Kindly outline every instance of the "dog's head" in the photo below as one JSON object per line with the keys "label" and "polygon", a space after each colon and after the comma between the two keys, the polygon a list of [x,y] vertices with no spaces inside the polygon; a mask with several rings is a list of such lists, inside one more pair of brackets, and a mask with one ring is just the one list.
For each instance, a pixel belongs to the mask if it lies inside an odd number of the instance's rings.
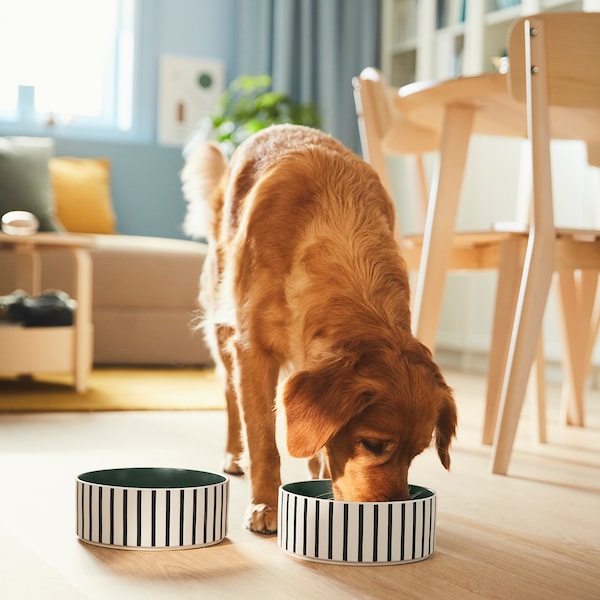
{"label": "dog's head", "polygon": [[286,411],[288,450],[293,457],[308,457],[322,450],[326,456],[333,483],[334,497],[339,500],[354,501],[383,501],[408,499],[408,469],[413,459],[430,445],[434,434],[440,461],[447,470],[450,466],[449,447],[456,428],[457,414],[451,391],[426,347],[412,337],[402,352],[365,352],[352,358],[338,359],[313,371],[300,371],[293,374],[282,384],[281,395]]}

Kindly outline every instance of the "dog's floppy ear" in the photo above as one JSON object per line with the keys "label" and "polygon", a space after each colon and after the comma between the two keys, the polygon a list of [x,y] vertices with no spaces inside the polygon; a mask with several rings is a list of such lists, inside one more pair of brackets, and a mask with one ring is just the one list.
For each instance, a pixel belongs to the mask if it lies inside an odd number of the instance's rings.
{"label": "dog's floppy ear", "polygon": [[291,456],[302,458],[313,456],[353,417],[367,406],[349,392],[349,385],[352,375],[350,366],[344,367],[338,365],[334,368],[327,368],[316,371],[300,371],[293,374],[284,381],[280,390],[280,396],[285,407],[287,428],[287,447]]}
{"label": "dog's floppy ear", "polygon": [[436,387],[437,409],[437,417],[435,427],[435,436],[438,455],[443,466],[449,471],[450,465],[450,458],[449,449],[452,439],[455,435],[457,423],[457,411],[451,388],[447,385],[439,368],[435,362],[429,349],[415,338],[410,352],[407,356],[409,364],[422,364],[429,372],[430,382]]}
{"label": "dog's floppy ear", "polygon": [[442,393],[442,402],[438,414],[435,430],[436,443],[438,455],[441,463],[448,471],[450,467],[450,459],[449,448],[452,439],[455,435],[457,423],[457,412],[455,403],[450,388],[444,386],[445,388]]}

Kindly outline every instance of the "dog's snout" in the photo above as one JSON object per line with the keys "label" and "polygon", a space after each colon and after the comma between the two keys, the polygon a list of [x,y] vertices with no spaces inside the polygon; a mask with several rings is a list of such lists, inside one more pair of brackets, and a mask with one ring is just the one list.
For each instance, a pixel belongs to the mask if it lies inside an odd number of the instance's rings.
{"label": "dog's snout", "polygon": [[403,485],[386,499],[386,501],[401,501],[410,499],[410,494],[409,490],[408,485]]}
{"label": "dog's snout", "polygon": [[410,496],[409,488],[407,483],[393,483],[387,486],[383,485],[375,485],[364,483],[351,484],[347,481],[342,482],[334,480],[333,485],[334,500],[350,502],[385,502],[409,500]]}

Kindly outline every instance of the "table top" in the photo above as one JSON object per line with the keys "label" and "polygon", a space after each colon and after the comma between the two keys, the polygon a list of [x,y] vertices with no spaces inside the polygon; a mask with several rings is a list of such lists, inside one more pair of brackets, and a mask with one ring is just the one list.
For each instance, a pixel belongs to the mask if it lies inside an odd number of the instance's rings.
{"label": "table top", "polygon": [[[394,102],[399,111],[415,124],[439,131],[442,131],[447,107],[466,107],[474,110],[473,133],[489,135],[526,138],[526,110],[525,103],[515,100],[510,92],[508,75],[499,73],[487,73],[481,75],[460,77],[441,81],[417,82],[400,88]],[[556,139],[571,139],[600,140],[600,111],[596,109],[577,109],[562,107],[551,107],[550,117],[551,121],[552,137]],[[394,136],[393,130],[388,136]]]}
{"label": "table top", "polygon": [[0,247],[25,248],[45,247],[64,248],[86,248],[94,245],[94,238],[90,235],[82,234],[41,232],[33,235],[10,235],[0,232]]}

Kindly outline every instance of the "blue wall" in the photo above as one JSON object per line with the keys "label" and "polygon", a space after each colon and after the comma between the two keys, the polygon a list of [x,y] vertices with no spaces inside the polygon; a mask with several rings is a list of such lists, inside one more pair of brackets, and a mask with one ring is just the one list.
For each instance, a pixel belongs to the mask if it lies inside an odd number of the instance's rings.
{"label": "blue wall", "polygon": [[225,62],[227,80],[232,77],[236,67],[237,13],[238,0],[138,0],[141,37],[137,48],[139,56],[136,87],[139,91],[134,112],[137,119],[135,125],[140,141],[151,142],[156,141],[156,121],[159,57],[164,54],[175,54],[221,60]]}

